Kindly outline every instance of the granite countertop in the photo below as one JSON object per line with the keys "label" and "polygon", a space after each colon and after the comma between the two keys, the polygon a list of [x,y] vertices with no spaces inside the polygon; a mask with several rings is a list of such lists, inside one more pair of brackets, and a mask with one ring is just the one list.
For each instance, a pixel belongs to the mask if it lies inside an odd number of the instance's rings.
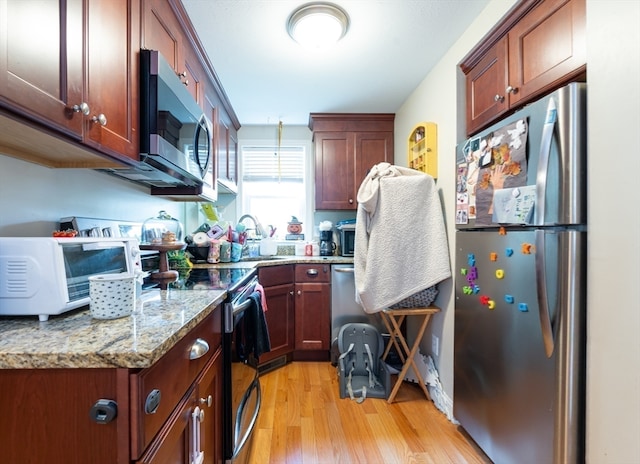
{"label": "granite countertop", "polygon": [[87,307],[56,316],[51,316],[48,321],[40,322],[36,317],[0,317],[0,369],[55,368],[145,368],[152,365],[221,303],[226,295],[225,291],[150,290],[137,299],[134,315],[112,320],[99,320],[92,318]]}
{"label": "granite countertop", "polygon": [[[87,307],[50,317],[48,321],[40,322],[36,316],[26,317],[0,316],[0,369],[59,368],[145,368],[151,366],[212,311],[226,296],[226,291],[168,290],[148,290],[136,303],[136,309],[132,316],[111,320],[93,320]],[[353,264],[353,258],[336,256],[327,257],[289,256],[278,256],[274,258],[215,264],[201,263],[194,264],[194,268],[247,268],[293,264]]]}

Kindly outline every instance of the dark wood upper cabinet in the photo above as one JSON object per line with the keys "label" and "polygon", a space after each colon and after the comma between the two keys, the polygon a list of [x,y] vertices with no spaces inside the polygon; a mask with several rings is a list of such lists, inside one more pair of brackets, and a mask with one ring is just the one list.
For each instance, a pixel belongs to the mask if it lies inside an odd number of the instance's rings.
{"label": "dark wood upper cabinet", "polygon": [[585,0],[525,0],[517,3],[514,7],[461,62],[460,66],[466,77],[466,94],[467,108],[466,113],[467,135],[471,135],[489,125],[500,117],[514,111],[528,102],[570,81],[584,78],[586,74],[586,39],[585,35],[586,15]]}
{"label": "dark wood upper cabinet", "polygon": [[57,129],[78,140],[82,139],[83,117],[81,112],[75,113],[72,108],[83,104],[83,0],[70,0],[66,2],[29,2],[17,0],[0,0],[0,45],[0,101],[3,107],[13,109],[34,120]]}
{"label": "dark wood upper cabinet", "polygon": [[122,155],[135,160],[139,159],[139,50],[140,38],[139,34],[140,14],[139,0],[94,0],[86,2],[87,34],[87,43],[86,68],[85,99],[92,109],[85,119],[85,142],[103,152],[117,156]]}
{"label": "dark wood upper cabinet", "polygon": [[313,133],[315,157],[315,210],[357,210],[357,190],[369,171],[374,165],[384,161],[393,163],[394,157],[394,114],[339,114],[311,113],[309,126]]}
{"label": "dark wood upper cabinet", "polygon": [[[119,160],[138,159],[138,98],[139,0],[117,0],[27,2],[19,0],[0,0],[0,10],[6,13],[0,16],[0,99],[0,109],[7,120],[0,135],[0,145],[6,153],[54,167],[119,167]],[[93,154],[61,145],[60,136],[92,148]],[[39,132],[17,124],[15,120],[38,124]],[[100,158],[94,154],[108,155]]]}

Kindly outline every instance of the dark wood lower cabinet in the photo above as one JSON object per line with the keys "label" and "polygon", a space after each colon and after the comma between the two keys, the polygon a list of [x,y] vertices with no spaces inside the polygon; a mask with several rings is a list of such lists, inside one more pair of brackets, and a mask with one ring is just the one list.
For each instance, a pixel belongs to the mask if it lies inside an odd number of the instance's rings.
{"label": "dark wood lower cabinet", "polygon": [[[128,391],[129,371],[125,369],[18,369],[14,370],[0,370],[0,463],[70,464],[122,464],[130,462],[129,449],[129,414]],[[96,423],[91,416],[91,408],[100,399],[112,399],[118,404],[118,413],[114,420],[105,424]]]}
{"label": "dark wood lower cabinet", "polygon": [[328,360],[330,351],[331,290],[330,277],[330,265],[317,264],[297,264],[295,270],[295,351],[294,360]]}
{"label": "dark wood lower cabinet", "polygon": [[[203,452],[203,464],[221,463],[223,459],[222,438],[222,390],[223,362],[221,342],[222,308],[218,307],[148,369],[111,368],[27,369],[0,369],[0,463],[71,464],[191,463],[195,453]],[[196,339],[205,339],[210,349],[201,358],[190,360],[187,355]],[[162,393],[156,409],[148,412],[147,399],[154,390]],[[104,421],[112,404],[116,415]]]}
{"label": "dark wood lower cabinet", "polygon": [[282,265],[280,266],[264,267],[259,269],[259,281],[264,288],[268,309],[265,315],[268,328],[271,346],[271,351],[262,355],[259,360],[262,367],[276,359],[290,355],[294,349],[295,320],[294,305],[294,265]]}
{"label": "dark wood lower cabinet", "polygon": [[[194,454],[202,453],[203,459],[201,464],[212,464],[222,462],[222,407],[216,399],[222,399],[222,354],[220,349],[202,373],[201,377],[175,410],[142,457],[136,462],[141,464],[186,463],[196,462]],[[198,435],[200,440],[195,439],[194,435]]]}

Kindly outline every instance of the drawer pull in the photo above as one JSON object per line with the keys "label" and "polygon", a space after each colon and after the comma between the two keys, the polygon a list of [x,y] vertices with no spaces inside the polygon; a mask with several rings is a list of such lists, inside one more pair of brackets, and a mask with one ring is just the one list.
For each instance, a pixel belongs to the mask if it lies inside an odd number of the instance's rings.
{"label": "drawer pull", "polygon": [[189,355],[189,359],[192,360],[198,359],[205,355],[209,350],[209,345],[203,338],[197,338],[191,347],[190,353]]}
{"label": "drawer pull", "polygon": [[144,409],[146,414],[154,414],[157,410],[160,403],[161,397],[161,392],[157,389],[153,389],[148,395],[146,399]]}
{"label": "drawer pull", "polygon": [[310,276],[314,276],[318,275],[318,270],[316,269],[311,269],[307,270],[306,274]]}

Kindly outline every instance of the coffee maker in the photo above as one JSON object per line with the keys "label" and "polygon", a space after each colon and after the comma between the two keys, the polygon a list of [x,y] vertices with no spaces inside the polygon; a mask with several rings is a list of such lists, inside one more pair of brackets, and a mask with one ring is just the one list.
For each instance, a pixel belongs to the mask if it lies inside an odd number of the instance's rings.
{"label": "coffee maker", "polygon": [[320,251],[320,256],[332,256],[336,249],[336,245],[333,239],[333,233],[330,229],[326,231],[320,231],[320,243],[319,247]]}

